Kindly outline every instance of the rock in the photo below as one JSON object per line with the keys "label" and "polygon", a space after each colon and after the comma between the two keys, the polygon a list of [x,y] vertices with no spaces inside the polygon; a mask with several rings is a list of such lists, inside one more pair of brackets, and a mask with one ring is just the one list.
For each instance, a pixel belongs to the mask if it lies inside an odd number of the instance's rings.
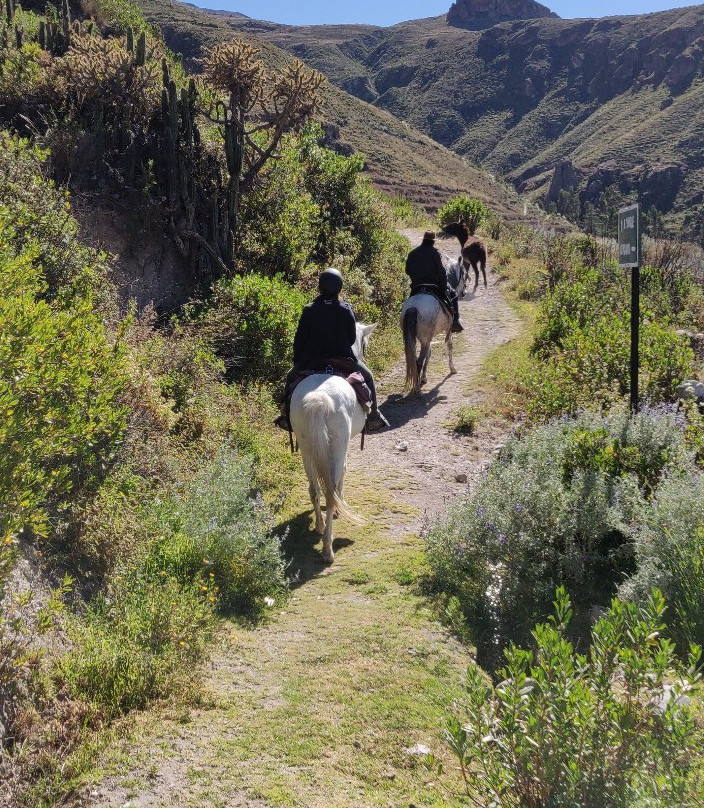
{"label": "rock", "polygon": [[555,18],[559,16],[545,6],[533,0],[455,0],[447,15],[447,21],[449,25],[472,30],[483,30],[505,21],[532,19],[551,17]]}
{"label": "rock", "polygon": [[399,452],[407,452],[409,447],[408,448],[408,444],[404,441],[402,441],[395,445],[395,450]]}
{"label": "rock", "polygon": [[407,755],[416,756],[422,756],[424,757],[430,754],[432,750],[427,746],[420,743],[418,743],[413,746],[405,749],[404,751]]}
{"label": "rock", "polygon": [[704,401],[704,383],[697,380],[686,380],[677,387],[676,392],[677,397],[682,400],[693,400],[699,402]]}
{"label": "rock", "polygon": [[464,473],[460,473],[455,476],[455,480],[457,483],[466,484],[468,481],[468,475]]}
{"label": "rock", "polygon": [[547,201],[557,201],[562,190],[570,191],[574,191],[579,183],[579,177],[571,160],[563,160],[556,164],[553,171],[553,175],[547,197]]}

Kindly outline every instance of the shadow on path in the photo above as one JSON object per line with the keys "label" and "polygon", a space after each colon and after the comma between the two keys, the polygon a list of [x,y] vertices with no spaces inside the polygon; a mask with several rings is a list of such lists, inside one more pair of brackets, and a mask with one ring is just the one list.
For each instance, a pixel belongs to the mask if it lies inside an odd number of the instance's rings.
{"label": "shadow on path", "polygon": [[[284,536],[282,543],[282,550],[287,563],[287,570],[293,590],[326,572],[330,565],[322,560],[322,537],[314,531],[314,516],[312,510],[308,510],[292,518],[280,523],[274,530],[275,534]],[[333,541],[333,548],[336,553],[343,548],[354,545],[354,541],[350,539],[335,537]]]}
{"label": "shadow on path", "polygon": [[433,387],[423,392],[419,396],[396,393],[389,394],[385,400],[380,403],[380,407],[389,421],[391,430],[402,428],[412,421],[424,419],[434,406],[447,400],[447,396],[441,394],[441,388],[446,381],[452,377],[449,373]]}

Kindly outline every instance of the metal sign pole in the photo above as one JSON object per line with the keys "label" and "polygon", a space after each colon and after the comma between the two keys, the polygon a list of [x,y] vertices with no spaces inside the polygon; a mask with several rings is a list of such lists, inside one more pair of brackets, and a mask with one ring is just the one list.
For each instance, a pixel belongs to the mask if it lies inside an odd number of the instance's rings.
{"label": "metal sign pole", "polygon": [[631,313],[630,400],[631,411],[635,413],[639,408],[639,340],[641,241],[640,212],[640,205],[634,205],[619,211],[618,216],[619,267],[631,268]]}
{"label": "metal sign pole", "polygon": [[639,406],[639,332],[640,310],[640,266],[632,267],[631,282],[631,343],[630,366],[630,406],[633,413],[638,412]]}

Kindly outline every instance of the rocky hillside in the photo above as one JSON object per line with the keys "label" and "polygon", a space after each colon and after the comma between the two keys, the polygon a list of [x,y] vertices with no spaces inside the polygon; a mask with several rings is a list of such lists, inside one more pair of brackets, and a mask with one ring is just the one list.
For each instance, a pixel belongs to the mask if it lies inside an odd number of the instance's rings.
{"label": "rocky hillside", "polygon": [[[410,124],[349,94],[356,86],[340,89],[332,83],[323,90],[325,102],[321,115],[330,145],[346,155],[354,151],[366,154],[368,170],[375,186],[392,194],[398,193],[430,209],[435,208],[457,192],[469,192],[487,202],[495,211],[509,219],[520,218],[524,210],[523,202],[509,185],[480,170],[465,157],[458,155]],[[262,58],[271,65],[279,65],[289,57],[285,51],[296,51],[291,42],[281,41],[277,35],[282,26],[255,21],[237,14],[203,11],[192,6],[165,0],[142,0],[141,5],[149,21],[160,28],[169,47],[183,56],[190,69],[198,69],[203,50],[217,42],[239,36],[252,41],[262,52]],[[375,30],[365,26],[340,26],[315,30],[321,42],[320,54],[327,48],[335,55],[339,46]],[[322,68],[335,82],[343,71],[331,65]],[[346,60],[345,67],[351,70],[355,62],[350,58],[334,55],[333,62]],[[307,60],[319,66],[323,57]]]}
{"label": "rocky hillside", "polygon": [[226,26],[230,32],[246,32],[263,37],[321,69],[338,86],[415,127],[447,147],[508,177],[518,189],[540,198],[557,199],[561,190],[578,193],[581,203],[599,204],[606,192],[613,199],[639,195],[644,204],[670,213],[670,222],[693,227],[704,201],[704,5],[639,16],[570,20],[558,19],[548,8],[530,0],[457,0],[447,15],[381,28],[362,26],[291,27],[220,15],[203,17],[197,29],[203,32]]}

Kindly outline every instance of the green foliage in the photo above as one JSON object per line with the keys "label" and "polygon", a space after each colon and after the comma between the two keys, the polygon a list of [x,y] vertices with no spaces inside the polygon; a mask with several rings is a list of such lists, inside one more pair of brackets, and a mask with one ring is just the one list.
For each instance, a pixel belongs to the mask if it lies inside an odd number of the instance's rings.
{"label": "green foliage", "polygon": [[43,278],[47,285],[44,295],[49,298],[69,299],[73,294],[83,298],[92,291],[98,292],[102,305],[108,303],[105,290],[106,260],[104,255],[88,248],[79,240],[77,223],[71,215],[68,193],[55,187],[46,175],[47,153],[2,131],[0,135],[0,209],[7,224],[5,238],[9,238],[15,251],[19,253],[27,241],[33,241],[38,276]]}
{"label": "green foliage", "polygon": [[642,608],[614,599],[605,615],[593,626],[589,653],[578,653],[567,634],[573,610],[563,587],[556,594],[554,617],[532,629],[534,651],[510,646],[496,686],[489,683],[476,665],[468,669],[465,700],[460,713],[449,720],[446,735],[448,746],[460,764],[467,796],[472,803],[507,808],[522,806],[600,808],[630,808],[637,806],[693,808],[700,800],[691,775],[697,755],[696,727],[688,696],[699,688],[701,648],[693,646],[686,665],[677,660],[673,643],[663,635],[665,603],[657,589]]}
{"label": "green foliage", "polygon": [[108,26],[116,33],[125,33],[131,28],[136,33],[144,32],[148,34],[152,33],[151,27],[147,21],[140,6],[130,0],[83,0],[83,6],[86,12],[91,14],[96,20]]}
{"label": "green foliage", "polygon": [[101,598],[83,618],[70,621],[67,628],[75,646],[57,665],[57,675],[66,682],[75,696],[86,699],[107,718],[144,706],[151,700],[169,695],[184,677],[184,672],[202,657],[212,629],[212,588],[207,582],[184,585],[169,575],[157,577],[137,571],[118,581],[110,598]]}
{"label": "green foliage", "polygon": [[305,301],[301,292],[280,278],[269,278],[254,274],[221,280],[215,285],[207,308],[197,321],[196,328],[224,360],[230,377],[242,380],[278,381],[290,366],[294,333]]}
{"label": "green foliage", "polygon": [[25,42],[20,49],[10,49],[0,53],[0,96],[5,104],[20,106],[23,99],[31,96],[40,89],[47,60],[46,54],[36,42]]}
{"label": "green foliage", "polygon": [[702,593],[704,589],[704,477],[692,472],[686,476],[674,476],[664,482],[641,520],[635,535],[636,574],[622,585],[620,592],[621,596],[642,601],[652,586],[662,587],[670,606],[669,621],[673,635],[683,652],[692,641],[701,644],[704,640],[704,618],[701,607]]}
{"label": "green foliage", "polygon": [[147,568],[153,576],[173,576],[185,586],[197,581],[212,591],[212,599],[223,613],[235,612],[251,616],[261,615],[267,606],[266,600],[280,597],[285,591],[286,582],[279,541],[269,530],[267,513],[262,503],[253,495],[253,474],[251,462],[225,449],[194,481],[184,500],[167,502],[159,511],[159,529],[163,534],[153,545],[146,563]]}
{"label": "green foliage", "polygon": [[125,409],[118,399],[125,383],[120,351],[109,344],[102,323],[92,310],[91,299],[74,300],[66,306],[44,299],[48,288],[36,263],[41,250],[30,240],[18,256],[12,246],[20,239],[4,212],[0,212],[0,533],[30,526],[36,533],[45,534],[48,509],[65,510],[79,498],[94,490],[115,454],[125,425]]}
{"label": "green foliage", "polygon": [[335,265],[345,272],[345,296],[354,306],[358,317],[368,322],[389,319],[400,304],[406,291],[406,281],[402,270],[407,244],[392,228],[389,208],[362,175],[364,163],[360,155],[342,156],[320,145],[322,131],[319,126],[310,124],[297,136],[290,135],[283,140],[279,159],[266,166],[255,189],[242,200],[242,257],[246,264],[268,275],[281,274],[290,282],[303,281],[313,287],[315,282],[312,277],[320,266]]}
{"label": "green foliage", "polygon": [[[608,406],[628,393],[629,388],[630,316],[628,286],[614,267],[584,268],[577,266],[562,278],[542,304],[532,351],[543,361],[534,368],[529,384],[533,392],[527,404],[528,414],[534,417],[547,417],[564,412],[573,413],[581,407]],[[685,340],[677,336],[671,324],[681,307],[682,291],[680,282],[665,284],[661,273],[651,269],[644,273],[641,339],[641,389],[643,398],[653,402],[671,399],[677,386],[690,370],[694,355]]]}
{"label": "green foliage", "polygon": [[624,411],[605,416],[585,415],[574,421],[558,421],[534,429],[507,444],[469,500],[455,505],[431,529],[426,540],[432,583],[441,593],[458,598],[480,654],[491,664],[505,639],[526,640],[530,625],[546,616],[556,586],[565,584],[575,592],[578,630],[584,633],[592,606],[606,603],[626,576],[636,571],[632,540],[650,498],[668,476],[690,468],[683,434],[670,414],[647,410],[630,420]]}
{"label": "green foliage", "polygon": [[471,435],[475,432],[476,426],[478,421],[481,416],[481,412],[476,407],[465,405],[459,407],[452,422],[449,425],[452,430],[458,434]]}
{"label": "green foliage", "polygon": [[479,200],[463,194],[449,200],[438,210],[437,217],[440,226],[444,226],[452,222],[455,222],[461,219],[465,221],[472,236],[488,215],[489,211],[485,204]]}

